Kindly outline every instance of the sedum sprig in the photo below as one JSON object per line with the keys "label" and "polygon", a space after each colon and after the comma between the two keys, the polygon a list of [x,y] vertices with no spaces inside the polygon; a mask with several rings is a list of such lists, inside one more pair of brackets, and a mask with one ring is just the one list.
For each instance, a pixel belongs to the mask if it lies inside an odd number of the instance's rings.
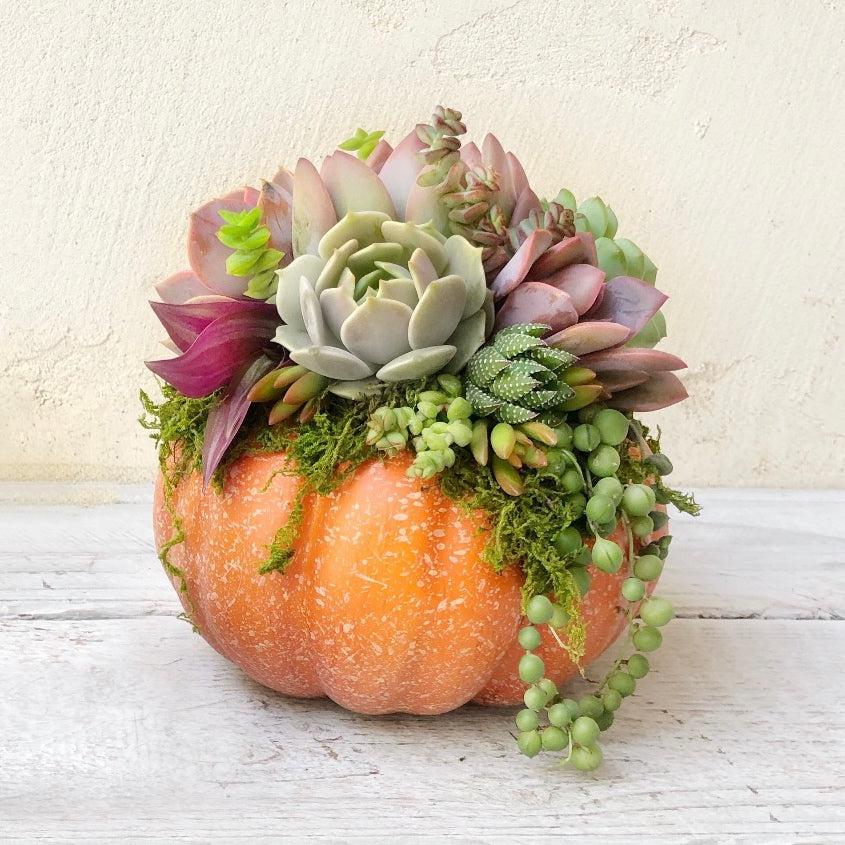
{"label": "sedum sprig", "polygon": [[267,246],[271,236],[269,228],[261,223],[262,212],[259,207],[237,212],[220,209],[219,214],[225,222],[216,233],[221,243],[235,251],[226,260],[226,272],[234,276],[251,276],[245,295],[255,299],[266,300],[276,292],[277,286],[276,270],[285,253]]}
{"label": "sedum sprig", "polygon": [[384,134],[384,131],[375,131],[369,132],[359,127],[351,137],[338,144],[339,148],[346,151],[355,152],[359,159],[366,161],[377,145]]}

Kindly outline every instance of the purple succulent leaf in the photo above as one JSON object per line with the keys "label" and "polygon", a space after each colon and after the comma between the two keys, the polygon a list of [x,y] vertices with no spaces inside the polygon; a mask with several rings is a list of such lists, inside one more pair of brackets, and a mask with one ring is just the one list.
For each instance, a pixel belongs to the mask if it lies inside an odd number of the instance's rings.
{"label": "purple succulent leaf", "polygon": [[472,168],[483,165],[483,158],[480,150],[474,142],[468,142],[463,145],[460,150],[460,155],[461,159],[467,167]]}
{"label": "purple succulent leaf", "polygon": [[647,372],[634,370],[623,371],[617,370],[609,370],[601,373],[598,380],[608,393],[612,395],[621,391],[629,389],[645,382],[650,379],[651,374]]}
{"label": "purple succulent leaf", "polygon": [[227,384],[238,370],[253,359],[272,339],[279,324],[278,314],[273,306],[262,303],[254,303],[264,308],[259,311],[249,309],[220,317],[209,324],[183,354],[175,358],[145,362],[148,368],[189,398],[199,398],[207,395]]}
{"label": "purple succulent leaf", "polygon": [[409,196],[424,164],[419,152],[426,146],[414,130],[406,136],[396,147],[378,171],[379,178],[387,189],[400,220],[407,220],[406,211]]}
{"label": "purple succulent leaf", "polygon": [[677,403],[687,398],[688,394],[682,383],[674,373],[666,372],[658,372],[650,375],[649,379],[641,384],[613,395],[605,404],[618,410],[640,412],[655,411]]}
{"label": "purple succulent leaf", "polygon": [[652,373],[682,369],[686,368],[685,362],[678,357],[665,351],[647,348],[622,347],[595,352],[581,357],[580,363],[598,373],[602,373],[606,371],[641,371]]}
{"label": "purple succulent leaf", "polygon": [[539,229],[532,232],[498,274],[489,287],[497,299],[505,297],[519,286],[526,277],[537,259],[547,252],[554,238],[549,231],[544,229]]}
{"label": "purple succulent leaf", "polygon": [[[226,271],[226,261],[233,251],[221,243],[216,234],[224,222],[218,212],[224,210],[239,212],[255,205],[245,201],[245,197],[253,196],[247,191],[239,190],[208,202],[191,215],[188,236],[188,254],[190,266],[198,278],[211,292],[238,299],[243,296],[250,278],[229,275]],[[256,202],[259,193],[254,192]]]}
{"label": "purple succulent leaf", "polygon": [[499,188],[496,201],[506,220],[510,218],[516,202],[516,194],[509,164],[505,151],[497,137],[489,132],[485,137],[482,144],[482,154],[485,164],[493,169],[498,178]]}
{"label": "purple succulent leaf", "polygon": [[610,322],[601,322],[585,321],[569,327],[551,336],[545,338],[546,343],[571,353],[579,357],[594,352],[617,346],[625,342],[630,336],[630,330],[625,326]]}
{"label": "purple succulent leaf", "polygon": [[653,286],[639,279],[628,276],[617,276],[605,284],[602,299],[585,314],[586,320],[608,321],[615,322],[626,326],[630,329],[632,337],[643,328],[668,298],[667,296]]}
{"label": "purple succulent leaf", "polygon": [[396,213],[391,197],[378,175],[360,159],[341,150],[337,150],[323,161],[320,174],[333,203],[335,211],[339,219],[351,211],[379,211],[387,214],[391,219],[395,219]]}
{"label": "purple succulent leaf", "polygon": [[263,222],[270,231],[270,239],[267,246],[279,250],[284,254],[280,264],[284,266],[292,261],[292,193],[282,186],[271,182],[265,182],[262,187],[257,205],[261,208]]}
{"label": "purple succulent leaf", "polygon": [[547,324],[554,332],[560,331],[578,322],[578,312],[568,294],[542,282],[524,282],[510,294],[498,312],[494,328],[497,331],[508,326],[531,323]]}
{"label": "purple succulent leaf", "polygon": [[[516,197],[519,198],[524,191],[531,190],[525,170],[516,156],[509,151],[506,156]],[[522,218],[518,218],[515,212],[512,219],[514,224],[519,223]]]}
{"label": "purple succulent leaf", "polygon": [[176,273],[154,286],[157,293],[164,302],[172,304],[182,304],[194,298],[207,295],[211,293],[210,289],[203,284],[193,271],[188,270]]}
{"label": "purple succulent leaf", "polygon": [[545,279],[546,283],[569,294],[579,314],[584,314],[595,305],[604,288],[605,272],[590,264],[572,264],[558,271]]}
{"label": "purple succulent leaf", "polygon": [[325,233],[338,222],[331,198],[315,166],[308,159],[300,158],[296,165],[293,178],[292,225],[292,253],[295,258],[305,254],[316,255],[318,243]]}
{"label": "purple succulent leaf", "polygon": [[517,196],[517,200],[512,213],[511,221],[511,225],[515,227],[519,223],[524,220],[533,212],[541,212],[541,205],[538,197],[527,185]]}
{"label": "purple succulent leaf", "polygon": [[574,236],[564,239],[549,249],[534,265],[529,276],[532,281],[548,276],[569,265],[579,263],[587,263],[598,267],[598,261],[595,246],[595,238],[591,233],[583,232],[578,232]]}
{"label": "purple succulent leaf", "polygon": [[382,137],[366,159],[366,163],[375,173],[379,174],[383,166],[393,151],[393,147]]}
{"label": "purple succulent leaf", "polygon": [[245,418],[251,403],[248,397],[249,392],[259,379],[278,366],[278,359],[262,353],[259,357],[241,367],[234,375],[223,398],[212,407],[208,417],[204,434],[202,457],[203,485],[207,486],[225,453],[237,434]]}
{"label": "purple succulent leaf", "polygon": [[260,302],[208,297],[181,304],[150,302],[151,307],[162,324],[170,338],[181,352],[185,352],[211,323],[220,318],[243,312],[251,312],[257,314],[272,314],[272,307]]}

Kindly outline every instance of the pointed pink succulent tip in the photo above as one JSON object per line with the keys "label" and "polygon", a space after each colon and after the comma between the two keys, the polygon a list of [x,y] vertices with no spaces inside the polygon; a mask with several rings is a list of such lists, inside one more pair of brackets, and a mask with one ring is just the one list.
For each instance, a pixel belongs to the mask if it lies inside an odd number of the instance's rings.
{"label": "pointed pink succulent tip", "polygon": [[688,397],[688,393],[680,380],[674,373],[668,372],[651,373],[649,379],[631,388],[614,394],[607,402],[609,406],[623,411],[644,412],[659,410],[681,402]]}

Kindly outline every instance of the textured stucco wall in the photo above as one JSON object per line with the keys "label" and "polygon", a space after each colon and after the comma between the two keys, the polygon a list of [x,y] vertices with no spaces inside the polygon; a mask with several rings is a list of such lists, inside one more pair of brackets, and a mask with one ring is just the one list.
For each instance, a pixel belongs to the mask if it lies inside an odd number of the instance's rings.
{"label": "textured stucco wall", "polygon": [[183,266],[188,213],[207,198],[266,176],[303,154],[318,160],[358,125],[386,129],[395,140],[439,103],[461,108],[475,139],[490,127],[522,159],[537,191],[550,195],[566,184],[580,197],[598,193],[615,207],[622,234],[636,240],[660,266],[659,286],[668,293],[669,338],[661,345],[687,359],[690,401],[657,414],[679,483],[700,485],[841,486],[845,464],[845,351],[840,325],[845,314],[841,273],[845,115],[842,106],[845,5],[841,0],[774,0],[764,3],[609,0],[417,0],[305,0],[144,0],[50,0],[28,5],[0,0],[3,41],[0,70],[7,92],[0,120],[0,167],[4,244],[0,254],[0,478],[149,479],[154,467],[152,446],[136,423],[138,387],[154,387],[141,361],[158,355],[160,331],[146,303],[153,283]]}

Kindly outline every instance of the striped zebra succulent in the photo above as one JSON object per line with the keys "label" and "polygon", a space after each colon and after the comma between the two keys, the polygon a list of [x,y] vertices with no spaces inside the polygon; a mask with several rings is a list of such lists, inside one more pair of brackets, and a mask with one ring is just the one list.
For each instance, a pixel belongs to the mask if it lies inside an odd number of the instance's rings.
{"label": "striped zebra succulent", "polygon": [[567,372],[576,360],[574,355],[548,345],[541,337],[550,330],[545,324],[521,324],[506,327],[498,332],[490,343],[481,348],[468,362],[466,370],[465,396],[472,405],[477,416],[492,416],[501,422],[517,425],[536,418],[543,412],[558,410],[577,395],[566,379]]}

